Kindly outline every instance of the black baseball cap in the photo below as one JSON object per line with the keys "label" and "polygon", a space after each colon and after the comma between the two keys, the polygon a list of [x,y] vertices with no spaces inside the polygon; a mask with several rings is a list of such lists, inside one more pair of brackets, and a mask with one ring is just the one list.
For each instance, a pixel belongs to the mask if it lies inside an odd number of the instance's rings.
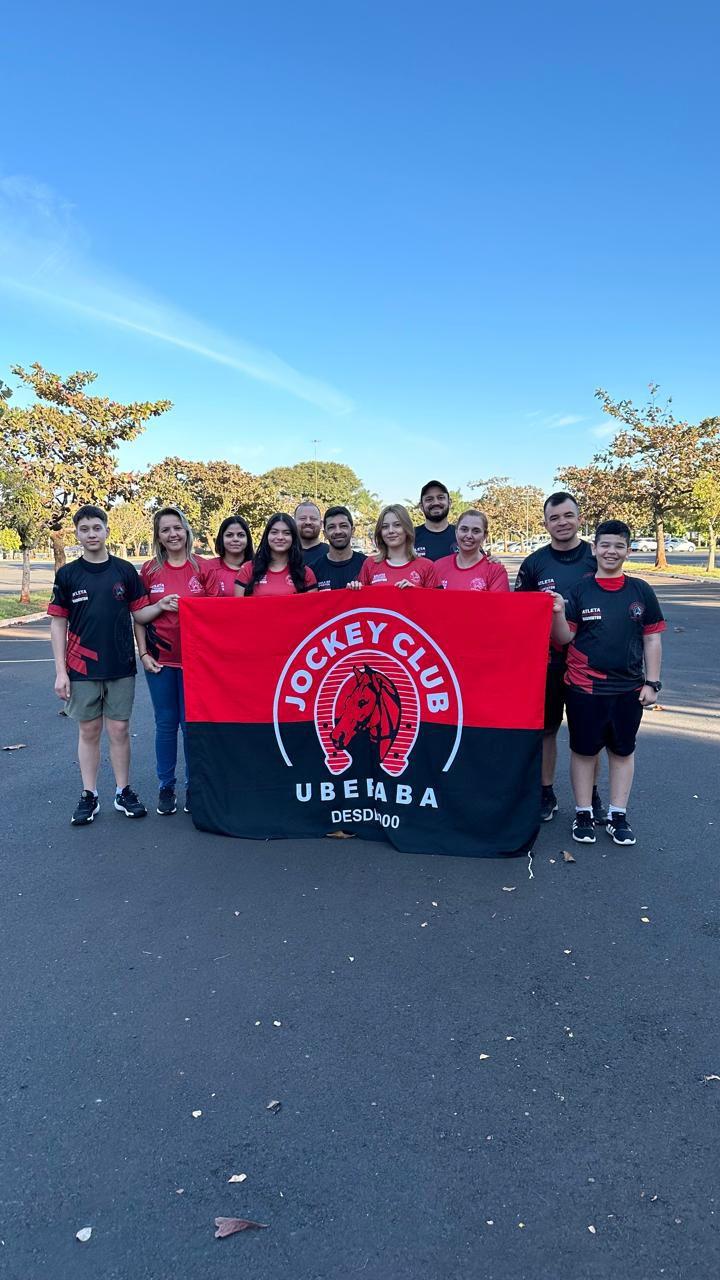
{"label": "black baseball cap", "polygon": [[422,501],[427,491],[431,488],[438,488],[443,491],[449,499],[449,491],[443,483],[437,480],[430,480],[423,485],[420,492],[420,501]]}

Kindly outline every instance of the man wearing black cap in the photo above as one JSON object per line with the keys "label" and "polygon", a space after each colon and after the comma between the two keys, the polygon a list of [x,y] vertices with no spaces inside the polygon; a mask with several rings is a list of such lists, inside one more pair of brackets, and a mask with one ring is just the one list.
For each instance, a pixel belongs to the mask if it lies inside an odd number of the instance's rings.
{"label": "man wearing black cap", "polygon": [[415,527],[415,550],[419,556],[423,556],[434,562],[457,551],[454,525],[449,523],[450,498],[447,486],[436,480],[431,480],[422,487],[419,506],[425,517],[425,523]]}

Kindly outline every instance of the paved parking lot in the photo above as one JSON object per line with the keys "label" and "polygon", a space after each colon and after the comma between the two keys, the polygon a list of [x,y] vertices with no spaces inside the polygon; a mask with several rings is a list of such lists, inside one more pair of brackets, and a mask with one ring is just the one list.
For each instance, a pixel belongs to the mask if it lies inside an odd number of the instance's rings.
{"label": "paved parking lot", "polygon": [[[185,814],[131,823],[112,810],[110,768],[103,766],[101,815],[90,829],[72,830],[68,821],[79,792],[73,724],[56,712],[46,623],[0,632],[1,745],[27,744],[0,757],[4,798],[2,972],[3,1107],[0,1122],[0,1259],[10,1280],[209,1280],[241,1276],[249,1280],[467,1280],[650,1280],[711,1280],[720,1265],[716,1189],[720,1051],[717,1011],[720,935],[717,905],[720,585],[664,580],[658,588],[668,619],[662,709],[645,714],[632,812],[639,845],[620,851],[601,832],[596,848],[574,847],[575,864],[566,864],[571,806],[564,732],[559,775],[560,814],[540,832],[533,862],[402,856],[384,845],[355,841],[245,842],[198,834]],[[135,785],[148,802],[154,799],[151,711],[142,684],[134,723]],[[256,1218],[270,1229],[214,1240],[215,1215]],[[74,1239],[84,1225],[94,1229],[88,1245]]]}

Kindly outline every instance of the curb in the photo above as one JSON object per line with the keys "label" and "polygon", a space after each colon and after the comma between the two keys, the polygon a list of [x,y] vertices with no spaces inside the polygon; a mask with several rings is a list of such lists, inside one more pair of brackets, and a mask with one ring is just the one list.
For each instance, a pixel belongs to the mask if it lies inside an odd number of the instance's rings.
{"label": "curb", "polygon": [[26,615],[21,615],[11,618],[0,619],[0,629],[39,621],[47,618],[47,611]]}

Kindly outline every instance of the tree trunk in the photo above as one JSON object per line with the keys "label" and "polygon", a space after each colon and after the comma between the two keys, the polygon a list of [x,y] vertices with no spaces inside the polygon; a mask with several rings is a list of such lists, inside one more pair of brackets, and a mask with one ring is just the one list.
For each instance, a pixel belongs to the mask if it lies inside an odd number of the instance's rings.
{"label": "tree trunk", "polygon": [[64,544],[64,538],[62,532],[55,531],[51,535],[51,544],[53,553],[55,573],[65,564],[66,560]]}
{"label": "tree trunk", "polygon": [[664,538],[664,522],[663,517],[658,515],[655,520],[656,540],[656,550],[655,569],[667,570],[668,566]]}
{"label": "tree trunk", "polygon": [[21,581],[20,604],[30,604],[30,569],[29,548],[22,548],[22,568]]}
{"label": "tree trunk", "polygon": [[713,523],[710,522],[708,532],[708,554],[706,567],[707,571],[715,570],[716,540],[716,534]]}

